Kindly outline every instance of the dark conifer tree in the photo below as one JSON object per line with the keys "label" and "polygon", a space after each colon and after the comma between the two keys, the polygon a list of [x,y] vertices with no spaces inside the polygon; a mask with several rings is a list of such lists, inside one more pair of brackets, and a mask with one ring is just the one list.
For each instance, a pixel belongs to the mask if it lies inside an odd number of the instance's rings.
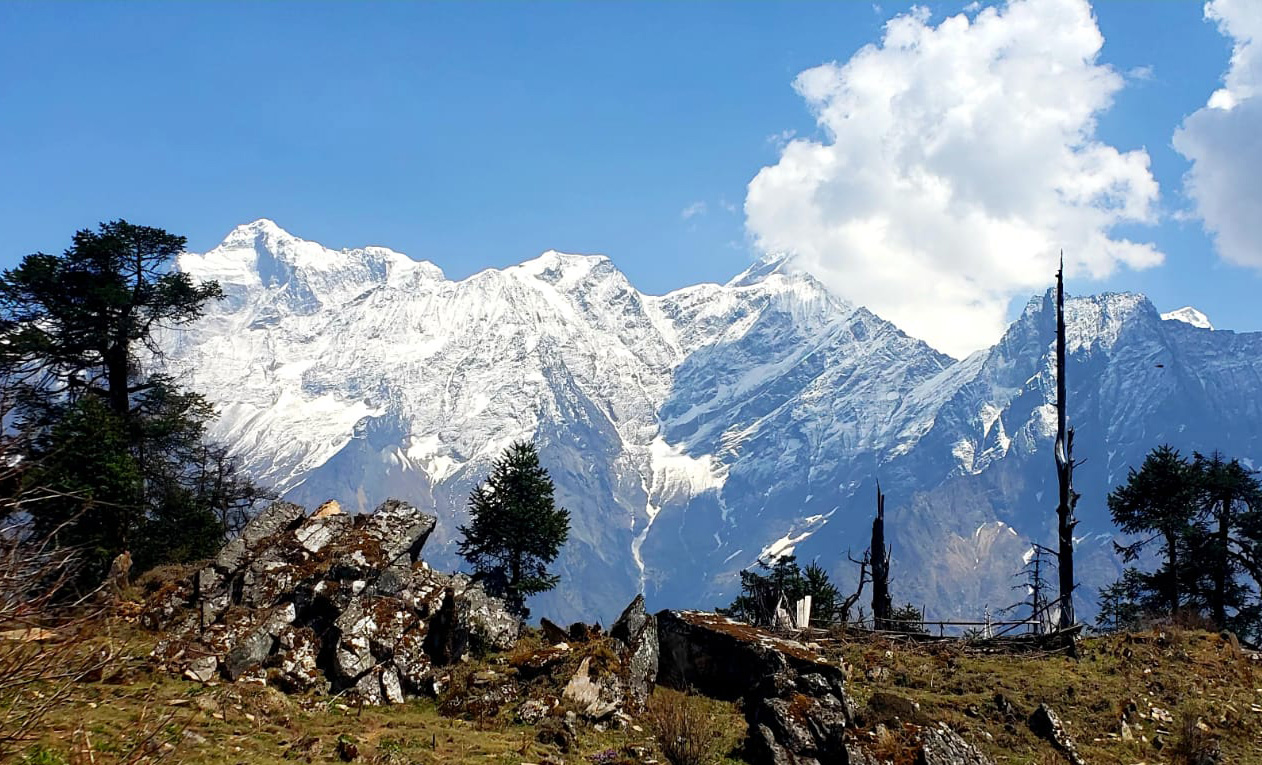
{"label": "dark conifer tree", "polygon": [[1197,484],[1192,466],[1172,447],[1164,445],[1152,451],[1145,459],[1139,470],[1129,469],[1126,483],[1116,488],[1108,497],[1108,504],[1113,520],[1124,533],[1148,535],[1119,550],[1127,561],[1133,561],[1150,542],[1160,540],[1164,564],[1156,574],[1143,575],[1144,589],[1159,592],[1167,614],[1175,615],[1188,594],[1189,574],[1187,567],[1192,538],[1190,534],[1197,512]]}
{"label": "dark conifer tree", "polygon": [[459,528],[463,538],[459,543],[459,552],[474,568],[489,589],[505,598],[509,608],[524,618],[530,614],[524,600],[529,596],[552,589],[560,581],[558,576],[548,573],[547,566],[556,559],[569,531],[569,511],[555,507],[553,483],[540,463],[536,447],[530,442],[518,442],[509,446],[493,466],[489,477],[474,489],[469,498],[470,523]]}
{"label": "dark conifer tree", "polygon": [[[201,316],[207,302],[223,296],[216,282],[194,283],[189,276],[172,268],[174,258],[183,250],[185,239],[156,228],[138,226],[120,220],[75,233],[71,246],[60,255],[34,253],[0,275],[0,368],[7,387],[16,392],[15,423],[25,435],[24,453],[36,467],[23,477],[68,499],[41,503],[33,518],[37,534],[56,530],[58,542],[83,547],[92,555],[84,570],[87,585],[103,577],[113,557],[127,549],[136,552],[138,568],[164,561],[200,558],[223,542],[225,527],[218,522],[210,499],[196,489],[191,477],[213,410],[201,395],[180,389],[169,376],[154,372],[160,330],[190,323]],[[224,468],[236,478],[236,488],[247,483],[229,462]]]}

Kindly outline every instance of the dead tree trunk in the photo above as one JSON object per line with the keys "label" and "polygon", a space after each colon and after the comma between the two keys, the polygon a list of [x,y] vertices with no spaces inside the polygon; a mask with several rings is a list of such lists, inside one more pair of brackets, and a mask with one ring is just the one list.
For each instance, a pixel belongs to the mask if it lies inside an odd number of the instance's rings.
{"label": "dead tree trunk", "polygon": [[[864,552],[862,559],[857,561],[848,555],[850,561],[859,565],[860,569],[859,583],[855,592],[844,599],[838,606],[841,613],[841,621],[849,624],[852,608],[862,595],[865,585],[871,581],[868,570],[871,563],[870,550]],[[860,608],[860,621],[862,610]]]}
{"label": "dead tree trunk", "polygon": [[873,523],[870,549],[873,590],[872,605],[875,629],[890,629],[893,608],[889,588],[890,549],[886,546],[884,532],[884,496],[877,484],[877,513]]}
{"label": "dead tree trunk", "polygon": [[1072,487],[1073,457],[1073,430],[1067,427],[1066,378],[1066,340],[1064,312],[1063,262],[1062,254],[1061,266],[1057,273],[1057,333],[1056,340],[1057,434],[1055,448],[1055,458],[1059,488],[1058,521],[1058,550],[1057,557],[1059,592],[1059,613],[1058,626],[1063,629],[1072,626],[1075,622],[1072,594],[1074,587],[1074,572],[1073,555],[1074,551],[1073,532],[1077,523],[1073,513],[1077,496]]}

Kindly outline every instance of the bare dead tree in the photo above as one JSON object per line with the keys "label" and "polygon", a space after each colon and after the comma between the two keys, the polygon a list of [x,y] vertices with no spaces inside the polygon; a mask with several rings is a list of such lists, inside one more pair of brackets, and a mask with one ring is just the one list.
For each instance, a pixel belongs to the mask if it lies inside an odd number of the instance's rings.
{"label": "bare dead tree", "polygon": [[1048,565],[1057,552],[1042,545],[1034,544],[1032,550],[1033,554],[1030,559],[1016,574],[1022,580],[1011,589],[1024,591],[1026,598],[1000,611],[1000,613],[1012,612],[1024,608],[1029,610],[1029,621],[1033,622],[1030,631],[1036,634],[1044,634],[1047,630],[1049,619],[1048,615],[1049,605],[1047,592],[1049,588],[1046,576]]}
{"label": "bare dead tree", "polygon": [[860,566],[859,582],[855,592],[841,601],[839,608],[842,623],[849,623],[851,610],[861,597],[865,585],[872,581],[868,571],[871,563],[871,555],[870,550],[865,550],[860,560],[855,560],[848,552],[847,557],[851,562]]}
{"label": "bare dead tree", "polygon": [[893,612],[892,601],[889,590],[889,573],[891,548],[885,544],[884,523],[885,497],[877,483],[877,512],[873,522],[871,544],[869,548],[873,590],[872,605],[874,624],[875,629],[888,629]]}
{"label": "bare dead tree", "polygon": [[1058,625],[1062,630],[1076,623],[1072,595],[1075,584],[1073,556],[1074,550],[1073,533],[1078,521],[1074,518],[1074,509],[1079,496],[1072,488],[1072,475],[1076,463],[1073,458],[1074,430],[1067,426],[1066,373],[1066,336],[1064,314],[1063,253],[1057,275],[1057,308],[1056,341],[1057,435],[1054,449],[1059,491],[1058,514],[1058,541],[1057,560],[1060,607]]}

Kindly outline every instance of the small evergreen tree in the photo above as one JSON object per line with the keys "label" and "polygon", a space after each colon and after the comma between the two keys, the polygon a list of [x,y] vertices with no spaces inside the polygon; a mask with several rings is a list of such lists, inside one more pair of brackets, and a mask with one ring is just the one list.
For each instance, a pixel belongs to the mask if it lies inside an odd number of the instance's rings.
{"label": "small evergreen tree", "polygon": [[757,626],[772,626],[775,622],[775,611],[782,599],[787,609],[807,595],[812,596],[811,623],[815,625],[831,624],[838,616],[840,595],[823,568],[814,561],[802,570],[796,562],[796,555],[781,556],[771,565],[759,560],[758,564],[767,574],[747,570],[740,572],[741,592],[727,608],[716,609],[720,613]]}
{"label": "small evergreen tree", "polygon": [[547,566],[555,560],[569,533],[569,510],[555,507],[553,483],[540,463],[536,447],[531,442],[516,442],[509,446],[494,464],[488,478],[473,490],[469,498],[470,523],[459,528],[463,537],[458,546],[459,553],[470,563],[489,589],[505,598],[508,607],[524,619],[530,615],[524,601],[528,596],[550,590],[558,583],[560,577],[548,573]]}
{"label": "small evergreen tree", "polygon": [[899,632],[911,634],[926,634],[923,621],[923,612],[910,602],[901,607],[896,608],[892,611],[888,629]]}
{"label": "small evergreen tree", "polygon": [[1139,625],[1143,610],[1139,601],[1143,585],[1142,579],[1137,570],[1129,568],[1124,571],[1123,576],[1113,583],[1101,589],[1098,603],[1099,609],[1096,625],[1098,629],[1105,631],[1123,631],[1136,629]]}
{"label": "small evergreen tree", "polygon": [[839,618],[839,606],[841,598],[839,591],[831,582],[826,571],[814,561],[803,570],[803,574],[805,594],[810,595],[812,599],[811,620],[812,625],[822,626],[834,623]]}

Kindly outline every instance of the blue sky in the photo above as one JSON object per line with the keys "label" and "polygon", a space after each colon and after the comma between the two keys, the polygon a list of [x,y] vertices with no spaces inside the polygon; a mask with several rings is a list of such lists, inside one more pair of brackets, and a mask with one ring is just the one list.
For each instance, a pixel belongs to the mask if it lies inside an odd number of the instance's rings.
{"label": "blue sky", "polygon": [[[811,103],[798,75],[834,61],[843,68],[865,44],[889,53],[886,23],[897,16],[929,41],[945,19],[962,13],[975,24],[986,10],[957,3],[931,4],[923,15],[902,5],[858,3],[6,3],[0,9],[0,264],[11,265],[27,252],[61,250],[73,230],[118,216],[185,234],[193,251],[211,248],[236,224],[267,216],[297,235],[335,247],[380,244],[435,262],[453,278],[527,259],[548,248],[609,254],[641,290],[659,292],[703,280],[724,281],[771,245],[808,252],[803,260],[846,293],[849,275],[873,265],[830,250],[859,242],[788,221],[774,200],[806,199],[781,155],[789,140],[830,149],[854,166],[832,126],[818,115],[835,95]],[[1108,253],[1071,265],[1072,291],[1143,290],[1162,311],[1193,303],[1222,328],[1262,330],[1262,257],[1223,259],[1201,218],[1224,211],[1185,193],[1183,178],[1194,163],[1171,145],[1175,130],[1222,86],[1236,39],[1206,17],[1200,3],[1113,2],[1096,5],[1091,20],[1105,40],[1088,73],[1109,69],[1118,79],[1090,115],[1089,139],[1122,152],[1145,151],[1155,193],[1133,186],[1145,213],[1085,223],[1073,216],[1039,231],[1068,239],[1104,228],[1110,237],[1148,244],[1165,262],[1144,267]],[[1000,302],[1007,316],[1033,291],[1028,270],[988,283],[989,266],[956,252],[986,291],[990,306],[956,306],[959,298],[928,291],[919,302],[941,312],[981,310],[962,344],[982,335]],[[873,194],[833,177],[810,198],[825,222],[848,218],[855,194]],[[873,283],[847,296],[914,326],[918,316]],[[931,281],[957,263],[946,245],[940,259],[932,240],[918,244],[933,261],[916,277]],[[838,68],[821,73],[825,88],[856,88],[857,75]],[[1038,229],[1044,202],[1035,200],[1014,219]],[[866,258],[899,258],[898,243],[880,242]],[[745,214],[751,181],[765,168],[763,192]],[[1040,75],[1033,89],[1055,92],[1063,86]],[[1017,16],[1000,3],[994,28]],[[1137,164],[1111,180],[1135,184]],[[972,232],[949,230],[941,241],[967,240]],[[1072,4],[1076,0],[1022,0],[1021,4]],[[1112,270],[1105,278],[1087,278],[1091,268]],[[1035,142],[1013,151],[1043,151]],[[891,220],[905,226],[907,210]]]}

